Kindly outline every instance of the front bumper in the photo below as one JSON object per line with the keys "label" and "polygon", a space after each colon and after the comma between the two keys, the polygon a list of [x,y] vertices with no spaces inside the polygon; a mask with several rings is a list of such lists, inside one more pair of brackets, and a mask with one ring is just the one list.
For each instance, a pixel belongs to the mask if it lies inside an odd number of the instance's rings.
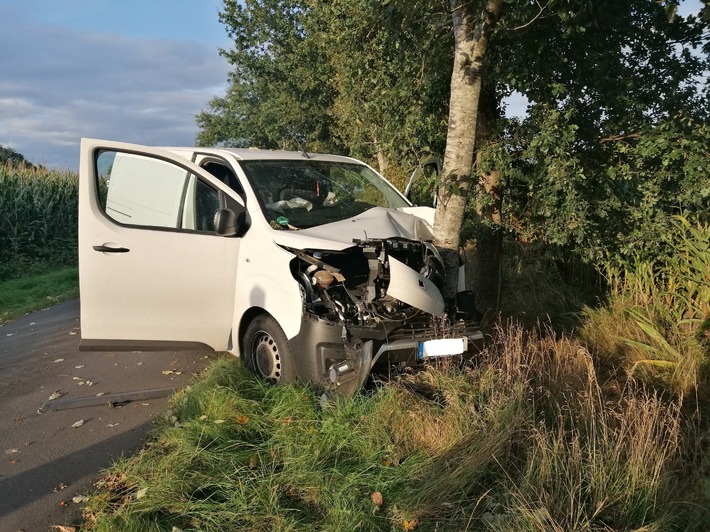
{"label": "front bumper", "polygon": [[300,380],[327,389],[335,389],[346,395],[355,393],[364,383],[371,371],[380,371],[392,366],[405,367],[423,364],[421,342],[439,339],[463,339],[468,351],[482,344],[483,335],[475,322],[462,320],[452,323],[434,318],[395,323],[377,323],[370,326],[346,326],[321,319],[305,313],[299,334],[291,340],[291,350]]}

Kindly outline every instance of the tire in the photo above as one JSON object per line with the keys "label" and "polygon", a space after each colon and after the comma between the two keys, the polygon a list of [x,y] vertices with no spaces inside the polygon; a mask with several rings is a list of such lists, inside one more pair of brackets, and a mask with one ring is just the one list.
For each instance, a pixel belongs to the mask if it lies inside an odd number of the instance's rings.
{"label": "tire", "polygon": [[275,384],[293,382],[296,378],[290,347],[285,334],[276,320],[268,314],[261,314],[254,318],[247,328],[244,337],[244,360],[247,368],[261,378]]}

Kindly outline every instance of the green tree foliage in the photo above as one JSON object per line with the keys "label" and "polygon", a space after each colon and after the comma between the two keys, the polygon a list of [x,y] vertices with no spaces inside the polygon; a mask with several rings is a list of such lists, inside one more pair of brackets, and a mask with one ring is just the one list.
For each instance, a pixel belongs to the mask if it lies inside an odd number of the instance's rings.
{"label": "green tree foliage", "polygon": [[450,24],[447,20],[446,2],[439,0],[418,0],[407,2],[355,0],[349,2],[315,1],[313,11],[319,19],[319,36],[333,69],[334,109],[334,133],[353,153],[366,158],[377,158],[381,170],[385,170],[391,163],[411,165],[430,153],[443,153],[446,133],[447,94],[452,62]]}
{"label": "green tree foliage", "polygon": [[[503,165],[506,178],[506,219],[510,229],[526,240],[561,245],[592,261],[642,246],[651,254],[661,251],[671,215],[684,212],[693,219],[704,216],[710,208],[707,195],[709,169],[707,126],[710,115],[706,87],[701,83],[708,72],[707,56],[700,48],[707,40],[707,25],[694,17],[684,19],[673,15],[676,4],[631,0],[623,2],[598,2],[573,12],[558,11],[555,17],[542,15],[527,29],[501,33],[495,56],[493,60],[496,80],[526,95],[531,102],[525,120],[505,123],[504,142],[491,157],[490,165]],[[533,69],[525,64],[538,56]]]}
{"label": "green tree foliage", "polygon": [[12,149],[12,148],[0,145],[0,164],[10,163],[15,164],[27,163],[27,162],[23,155]]}
{"label": "green tree foliage", "polygon": [[196,141],[202,145],[224,144],[231,146],[258,146],[264,148],[298,149],[302,144],[312,150],[336,150],[340,147],[333,142],[330,127],[331,119],[329,115],[333,100],[330,88],[331,67],[314,40],[310,38],[311,11],[306,3],[296,0],[250,0],[243,2],[226,0],[220,18],[234,42],[234,48],[220,52],[233,66],[227,96],[211,100],[209,110],[198,115],[197,122],[201,129]]}
{"label": "green tree foliage", "polygon": [[443,153],[446,124],[447,91],[452,60],[450,50],[450,26],[446,21],[446,3],[439,0],[419,0],[409,3],[358,1],[333,3],[322,0],[251,0],[244,3],[227,0],[220,16],[235,44],[231,50],[221,52],[234,67],[227,96],[212,100],[209,109],[198,116],[197,121],[201,129],[197,139],[200,144],[255,145],[267,148],[306,148],[314,151],[329,150],[378,161],[381,169],[407,161],[405,166],[410,166],[428,153]]}
{"label": "green tree foliage", "polygon": [[[474,192],[465,237],[496,245],[499,240],[482,238],[482,228],[491,227],[526,242],[553,246],[592,262],[642,248],[650,255],[663,251],[671,216],[682,212],[692,221],[701,219],[710,209],[708,194],[708,125],[710,110],[708,87],[708,7],[697,17],[677,16],[678,0],[551,0],[545,3],[505,0],[484,63],[483,92],[478,117],[475,164],[471,171]],[[341,152],[377,162],[391,177],[429,154],[444,154],[453,53],[452,13],[446,0],[355,0],[336,2],[321,0],[225,0],[221,19],[235,45],[222,53],[233,66],[229,91],[198,116],[200,144],[252,145]],[[502,115],[504,98],[517,90],[530,102],[525,118],[506,120]],[[482,12],[485,2],[479,0],[465,5],[474,12]]]}

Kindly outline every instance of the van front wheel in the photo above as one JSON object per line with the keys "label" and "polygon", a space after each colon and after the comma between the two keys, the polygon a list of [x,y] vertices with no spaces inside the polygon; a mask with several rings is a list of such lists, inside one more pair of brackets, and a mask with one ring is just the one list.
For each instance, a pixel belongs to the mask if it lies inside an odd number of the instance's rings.
{"label": "van front wheel", "polygon": [[252,321],[247,328],[244,338],[244,360],[247,368],[262,378],[272,383],[291,382],[295,381],[295,372],[289,344],[285,334],[276,320],[268,314],[261,314]]}

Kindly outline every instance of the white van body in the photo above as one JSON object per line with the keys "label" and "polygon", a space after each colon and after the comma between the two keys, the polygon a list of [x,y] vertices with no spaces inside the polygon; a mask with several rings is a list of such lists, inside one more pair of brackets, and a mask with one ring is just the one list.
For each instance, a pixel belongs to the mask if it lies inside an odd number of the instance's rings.
{"label": "white van body", "polygon": [[443,267],[432,242],[433,208],[415,207],[383,177],[361,161],[339,156],[262,150],[217,148],[156,148],[102,140],[81,139],[79,242],[82,350],[206,349],[243,355],[249,367],[273,381],[305,381],[350,393],[360,387],[376,364],[415,365],[430,357],[460,355],[482,336],[471,319],[448,319],[444,327],[444,301],[439,290]]}

